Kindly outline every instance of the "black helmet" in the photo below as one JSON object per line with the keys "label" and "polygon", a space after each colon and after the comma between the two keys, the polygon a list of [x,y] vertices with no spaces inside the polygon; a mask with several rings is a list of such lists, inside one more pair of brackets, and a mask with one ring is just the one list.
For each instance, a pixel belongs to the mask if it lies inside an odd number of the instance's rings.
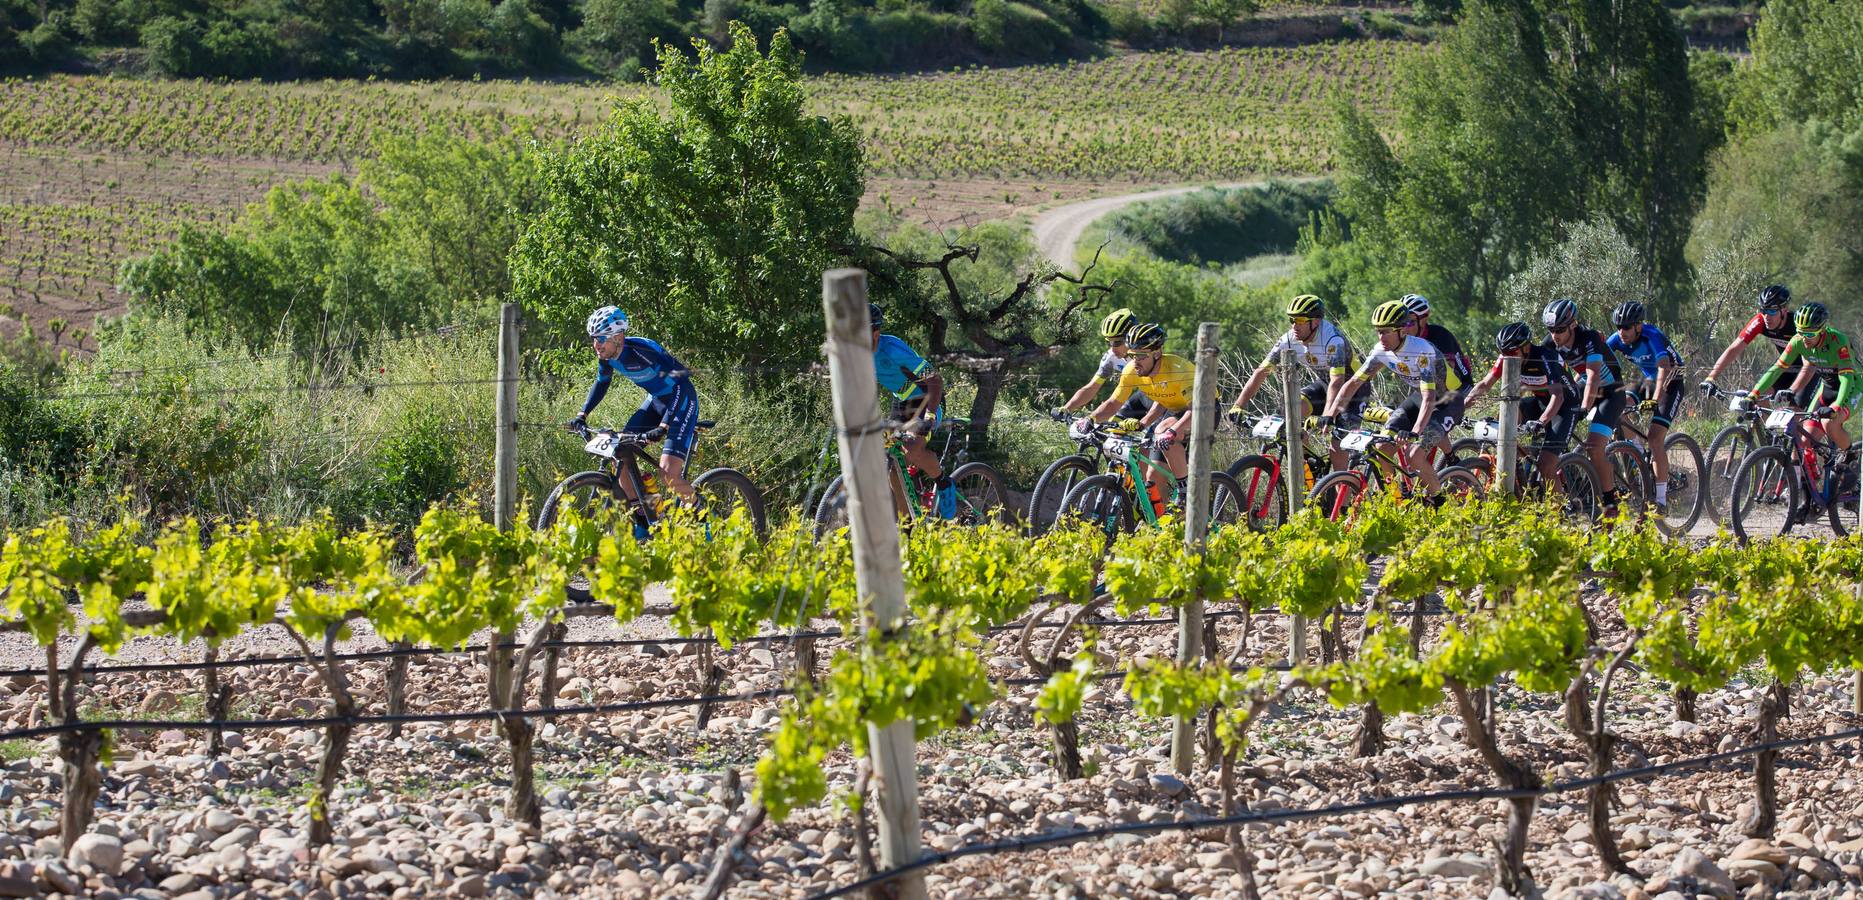
{"label": "black helmet", "polygon": [[1619,329],[1641,324],[1645,321],[1646,309],[1643,303],[1633,300],[1628,300],[1617,306],[1612,313],[1612,324]]}
{"label": "black helmet", "polygon": [[1521,322],[1512,322],[1505,325],[1498,331],[1495,339],[1497,348],[1500,352],[1506,352],[1529,343],[1531,339],[1531,333],[1528,326]]}
{"label": "black helmet", "polygon": [[1775,311],[1782,310],[1791,303],[1791,293],[1785,285],[1774,284],[1764,288],[1759,292],[1758,299],[1759,308],[1766,311]]}
{"label": "black helmet", "polygon": [[1164,346],[1167,336],[1165,330],[1157,324],[1147,323],[1133,326],[1127,334],[1127,342],[1131,348],[1141,350],[1160,349]]}
{"label": "black helmet", "polygon": [[870,327],[876,329],[883,327],[885,320],[884,312],[878,304],[869,302]]}
{"label": "black helmet", "polygon": [[1542,317],[1543,325],[1549,329],[1563,328],[1572,324],[1577,320],[1577,307],[1576,302],[1568,298],[1559,298],[1548,304],[1543,311]]}

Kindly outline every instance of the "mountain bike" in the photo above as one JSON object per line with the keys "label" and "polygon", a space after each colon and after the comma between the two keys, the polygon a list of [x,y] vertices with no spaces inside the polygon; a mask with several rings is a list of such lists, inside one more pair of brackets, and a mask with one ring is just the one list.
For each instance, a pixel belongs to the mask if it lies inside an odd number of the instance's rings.
{"label": "mountain bike", "polygon": [[[1067,493],[1056,515],[1057,522],[1074,516],[1101,525],[1109,535],[1133,530],[1139,521],[1154,525],[1173,509],[1182,509],[1186,487],[1153,453],[1157,446],[1154,437],[1130,432],[1110,424],[1095,424],[1087,431],[1111,462],[1111,470],[1082,479]],[[1245,525],[1245,516],[1239,504],[1240,491],[1227,473],[1211,472],[1209,530]],[[1164,487],[1153,486],[1147,477],[1152,471],[1162,475]]]}
{"label": "mountain bike", "polygon": [[[1100,438],[1093,433],[1077,436],[1070,433],[1069,438],[1077,444],[1077,451],[1056,459],[1038,477],[1030,493],[1026,516],[1026,526],[1031,536],[1045,533],[1057,519],[1064,499],[1079,482],[1102,471],[1111,471],[1117,462],[1103,453]],[[1066,414],[1050,416],[1060,422],[1070,421]]]}
{"label": "mountain bike", "polygon": [[[1571,519],[1588,524],[1596,522],[1602,511],[1597,473],[1588,456],[1583,451],[1568,451],[1557,456],[1553,468],[1555,481],[1549,487],[1562,495],[1561,506]],[[1502,430],[1497,419],[1464,421],[1461,427],[1473,432],[1475,436],[1458,439],[1455,444],[1462,465],[1481,477],[1486,488],[1493,489]],[[1520,436],[1516,462],[1515,495],[1521,498],[1538,498],[1545,496],[1548,487],[1538,459],[1546,450],[1544,429],[1537,420],[1520,422]]]}
{"label": "mountain bike", "polygon": [[[1708,505],[1704,473],[1707,469],[1700,446],[1690,434],[1672,428],[1665,438],[1663,446],[1668,466],[1667,501],[1655,523],[1663,532],[1672,536],[1687,534],[1701,516]],[[1618,433],[1632,435],[1629,439],[1647,462],[1650,453],[1648,428],[1639,421],[1640,411],[1636,405],[1627,405],[1618,422]],[[1654,470],[1651,466],[1649,502],[1654,503]]]}
{"label": "mountain bike", "polygon": [[[968,525],[1013,522],[1014,513],[1007,505],[1008,493],[999,473],[984,461],[965,461],[969,454],[968,419],[948,418],[934,427],[928,441],[943,435],[939,456],[940,471],[949,472],[958,494],[955,521]],[[884,436],[889,480],[897,516],[906,523],[937,516],[937,481],[907,462],[898,422],[887,422]],[[817,535],[828,534],[848,524],[844,476],[836,475],[825,488],[814,512]],[[955,439],[960,431],[967,433],[961,444]]]}
{"label": "mountain bike", "polygon": [[1859,529],[1858,474],[1856,461],[1825,439],[1803,440],[1802,424],[1811,414],[1788,407],[1766,408],[1753,404],[1764,417],[1763,430],[1784,440],[1750,451],[1737,468],[1728,501],[1730,526],[1742,540],[1773,534],[1784,535],[1800,525],[1811,525],[1822,513],[1835,535],[1842,537]]}
{"label": "mountain bike", "polygon": [[[1395,490],[1408,499],[1420,496],[1423,490],[1418,475],[1396,452],[1396,438],[1385,431],[1337,428],[1341,447],[1353,456],[1346,469],[1328,474],[1314,485],[1307,502],[1332,519],[1345,518],[1369,490]],[[1483,496],[1485,491],[1481,476],[1462,465],[1449,465],[1437,470],[1443,496],[1462,498]]]}
{"label": "mountain bike", "polygon": [[[1741,462],[1754,450],[1769,445],[1790,446],[1790,441],[1781,434],[1771,434],[1761,426],[1765,415],[1758,407],[1742,403],[1739,409],[1730,408],[1736,416],[1735,422],[1720,429],[1712,440],[1705,460],[1704,491],[1716,519],[1723,524],[1730,524],[1731,514],[1725,498],[1731,497],[1733,480]],[[1710,397],[1736,402],[1745,400],[1747,395],[1743,392],[1716,389],[1708,393]],[[1776,500],[1785,489],[1783,468],[1771,480],[1770,490]],[[1782,405],[1797,405],[1785,398],[1793,396],[1789,390],[1776,391],[1772,400]]]}
{"label": "mountain bike", "polygon": [[[1237,484],[1239,505],[1246,514],[1248,526],[1257,530],[1273,529],[1287,520],[1288,508],[1282,465],[1285,454],[1285,419],[1279,415],[1262,415],[1249,420],[1249,434],[1260,442],[1260,452],[1243,456],[1227,469],[1226,474]],[[1317,447],[1309,440],[1303,448],[1305,490],[1310,492],[1319,477],[1330,470],[1331,464],[1323,445]]]}
{"label": "mountain bike", "polygon": [[[540,530],[552,527],[565,507],[572,506],[587,517],[625,513],[633,522],[637,539],[646,539],[675,498],[665,491],[655,457],[646,449],[666,436],[664,425],[642,433],[577,425],[574,429],[586,442],[583,450],[598,459],[597,468],[569,475],[553,488],[538,513],[537,526]],[[690,480],[702,516],[717,521],[744,510],[759,537],[768,532],[762,492],[747,477],[733,468],[721,467],[708,470]],[[585,602],[590,599],[587,579],[573,578],[565,590],[572,601]],[[702,420],[696,425],[701,432],[710,430],[716,423]]]}

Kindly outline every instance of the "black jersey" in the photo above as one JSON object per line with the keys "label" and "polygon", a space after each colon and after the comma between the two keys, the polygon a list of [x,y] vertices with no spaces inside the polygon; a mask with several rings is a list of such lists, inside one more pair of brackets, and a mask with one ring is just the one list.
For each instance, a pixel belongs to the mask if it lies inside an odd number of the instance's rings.
{"label": "black jersey", "polygon": [[[1568,405],[1580,397],[1577,385],[1561,358],[1559,353],[1550,343],[1528,345],[1522,357],[1521,374],[1521,386],[1524,393],[1547,400],[1556,392],[1562,395]],[[1499,379],[1502,369],[1502,360],[1497,359],[1490,373],[1490,378]]]}
{"label": "black jersey", "polygon": [[[1549,339],[1548,345],[1556,348],[1559,356],[1568,368],[1574,372],[1579,372],[1589,363],[1600,363],[1601,387],[1607,391],[1622,388],[1624,381],[1615,353],[1611,351],[1598,331],[1587,326],[1574,324],[1572,344],[1567,347],[1559,347]],[[1582,381],[1582,376],[1573,375],[1575,379]]]}
{"label": "black jersey", "polygon": [[1475,380],[1472,376],[1472,365],[1470,359],[1463,351],[1459,342],[1449,330],[1438,324],[1432,323],[1427,326],[1422,337],[1436,347],[1443,358],[1446,368],[1455,374],[1458,381],[1464,385],[1471,385]]}

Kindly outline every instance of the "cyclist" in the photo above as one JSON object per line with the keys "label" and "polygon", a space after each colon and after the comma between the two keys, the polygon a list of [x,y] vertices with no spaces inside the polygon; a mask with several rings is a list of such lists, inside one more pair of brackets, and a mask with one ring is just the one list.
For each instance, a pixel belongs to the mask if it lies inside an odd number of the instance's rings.
{"label": "cyclist", "polygon": [[[1438,416],[1438,394],[1458,397],[1464,384],[1450,371],[1437,348],[1427,340],[1407,333],[1413,317],[1402,300],[1393,300],[1376,307],[1371,319],[1378,340],[1355,374],[1343,384],[1331,400],[1319,424],[1327,429],[1341,416],[1361,388],[1382,369],[1390,369],[1413,390],[1386,424],[1396,433],[1400,458],[1414,470],[1430,496],[1438,495],[1441,483],[1433,467],[1428,464],[1427,447],[1439,428],[1453,427],[1452,416]],[[1416,444],[1420,432],[1425,442]]]}
{"label": "cyclist", "polygon": [[[1357,365],[1357,355],[1348,337],[1327,318],[1323,302],[1316,295],[1304,294],[1291,298],[1285,312],[1291,327],[1271,348],[1242,388],[1228,412],[1228,418],[1237,424],[1243,419],[1245,406],[1259,390],[1285,349],[1293,348],[1295,362],[1314,376],[1300,390],[1303,403],[1303,416],[1313,416],[1326,409],[1330,399]],[[1343,413],[1348,426],[1356,423],[1365,406],[1365,398],[1357,398]],[[1330,454],[1333,470],[1343,469],[1347,459],[1335,440]]]}
{"label": "cyclist", "polygon": [[[1182,357],[1163,353],[1167,332],[1157,324],[1146,323],[1134,326],[1127,334],[1128,359],[1112,396],[1098,406],[1088,418],[1093,422],[1109,422],[1132,394],[1141,389],[1153,400],[1153,406],[1138,422],[1139,426],[1152,426],[1155,439],[1154,452],[1163,458],[1172,475],[1180,479],[1188,473],[1186,448],[1177,440],[1180,432],[1186,432],[1191,422],[1195,365]],[[1157,496],[1170,496],[1163,474],[1154,468],[1148,471],[1147,480]],[[1084,436],[1088,420],[1080,420],[1074,427],[1075,436]]]}
{"label": "cyclist", "polygon": [[[696,496],[685,474],[685,465],[696,437],[698,418],[697,397],[685,366],[654,340],[629,335],[629,316],[612,304],[592,311],[585,324],[598,360],[598,372],[581,410],[565,427],[578,432],[586,428],[587,415],[603,400],[617,371],[648,394],[623,427],[624,432],[640,433],[662,425],[666,428],[658,465],[665,484],[687,503],[696,502]],[[632,497],[633,486],[623,481],[622,488]]]}
{"label": "cyclist", "polygon": [[1612,322],[1618,331],[1606,338],[1606,346],[1616,353],[1629,357],[1643,375],[1644,385],[1630,394],[1630,399],[1638,402],[1640,409],[1651,416],[1647,435],[1655,482],[1655,504],[1659,509],[1666,508],[1669,472],[1669,463],[1664,444],[1668,429],[1677,414],[1684,395],[1680,374],[1682,359],[1661,330],[1645,321],[1648,312],[1642,302],[1630,300],[1617,305],[1612,314]]}
{"label": "cyclist", "polygon": [[1568,368],[1574,372],[1583,389],[1575,414],[1592,416],[1584,446],[1599,478],[1600,497],[1605,517],[1614,517],[1618,510],[1618,496],[1612,471],[1607,463],[1605,447],[1614,433],[1625,404],[1622,375],[1615,357],[1598,331],[1579,323],[1576,301],[1559,297],[1543,309],[1542,320],[1550,335],[1550,342]]}
{"label": "cyclist", "polygon": [[1863,395],[1863,386],[1854,367],[1854,356],[1849,339],[1844,333],[1828,326],[1828,310],[1822,303],[1810,302],[1799,307],[1794,316],[1796,333],[1777,362],[1764,373],[1748,395],[1755,400],[1793,365],[1802,361],[1823,371],[1827,391],[1835,387],[1835,397],[1809,411],[1813,420],[1806,423],[1805,433],[1808,438],[1816,438],[1821,432],[1828,433],[1831,442],[1845,453],[1843,459],[1848,462],[1851,440],[1844,427]]}
{"label": "cyclist", "polygon": [[[1775,284],[1762,289],[1758,295],[1756,313],[1736,335],[1710,369],[1700,386],[1705,394],[1717,390],[1716,379],[1739,355],[1742,350],[1758,337],[1763,336],[1774,345],[1776,352],[1782,353],[1795,335],[1792,313],[1790,291],[1786,286]],[[1788,402],[1796,409],[1808,409],[1818,396],[1813,385],[1820,383],[1813,372],[1806,372],[1801,364],[1795,363],[1781,374],[1780,380],[1790,386],[1794,397]]]}
{"label": "cyclist", "polygon": [[[1573,410],[1579,391],[1557,350],[1550,343],[1534,344],[1526,323],[1512,322],[1498,330],[1495,341],[1500,357],[1521,357],[1521,417],[1536,422],[1541,434],[1538,463],[1544,485],[1557,482],[1556,468],[1558,456],[1565,452],[1576,418]],[[1498,358],[1490,372],[1471,389],[1466,402],[1473,406],[1502,376],[1502,361]]]}
{"label": "cyclist", "polygon": [[1450,457],[1448,434],[1460,420],[1466,405],[1467,386],[1474,382],[1472,362],[1463,351],[1459,341],[1445,326],[1428,322],[1431,312],[1430,303],[1423,295],[1413,293],[1403,296],[1401,300],[1414,317],[1408,333],[1429,341],[1443,357],[1446,369],[1466,388],[1443,399],[1438,408],[1442,415],[1453,414],[1453,421],[1447,421],[1434,443],[1446,462]]}
{"label": "cyclist", "polygon": [[893,397],[894,403],[890,418],[902,423],[898,441],[908,464],[936,482],[936,514],[943,519],[954,519],[957,513],[957,489],[948,474],[942,472],[937,456],[927,447],[926,434],[943,420],[942,402],[945,388],[941,377],[924,358],[898,337],[883,333],[884,313],[878,305],[869,303],[872,334],[874,370],[879,386]]}
{"label": "cyclist", "polygon": [[[1070,413],[1086,406],[1106,382],[1119,376],[1125,365],[1127,353],[1126,334],[1138,321],[1130,309],[1120,308],[1107,315],[1100,324],[1100,336],[1108,343],[1108,348],[1101,358],[1092,379],[1078,389],[1064,406],[1051,411],[1051,415],[1058,420]],[[1135,391],[1119,414],[1120,418],[1142,418],[1149,410],[1151,402],[1143,393]]]}

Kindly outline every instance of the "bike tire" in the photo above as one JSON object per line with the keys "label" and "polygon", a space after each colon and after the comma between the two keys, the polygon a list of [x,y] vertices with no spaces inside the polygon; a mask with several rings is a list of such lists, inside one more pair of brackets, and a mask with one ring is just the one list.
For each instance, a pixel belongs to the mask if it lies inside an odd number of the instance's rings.
{"label": "bike tire", "polygon": [[714,521],[729,517],[739,509],[744,509],[759,540],[767,537],[767,517],[762,492],[746,475],[732,468],[721,467],[706,471],[692,481],[693,490],[702,498],[707,515]]}
{"label": "bike tire", "polygon": [[1250,529],[1261,531],[1277,528],[1287,519],[1287,498],[1283,475],[1279,472],[1276,460],[1257,454],[1242,457],[1225,472],[1235,486],[1237,502],[1247,513],[1246,523]]}
{"label": "bike tire", "polygon": [[1488,453],[1489,443],[1478,438],[1470,437],[1455,440],[1451,444],[1447,459],[1456,461],[1452,464],[1467,465],[1470,459],[1483,457]]}
{"label": "bike tire", "polygon": [[1066,496],[1057,515],[1057,524],[1072,518],[1078,518],[1097,524],[1107,533],[1109,542],[1114,535],[1132,531],[1134,519],[1133,501],[1118,477],[1107,474],[1099,474],[1080,481]]}
{"label": "bike tire", "polygon": [[1750,427],[1736,424],[1723,427],[1711,441],[1705,460],[1706,472],[1703,479],[1703,494],[1714,520],[1721,525],[1729,524],[1729,512],[1725,498],[1731,496],[1733,478],[1746,455],[1757,448]]}
{"label": "bike tire", "polygon": [[[1729,500],[1729,523],[1737,537],[1744,541],[1759,537],[1788,534],[1795,523],[1796,514],[1804,499],[1797,471],[1783,447],[1769,446],[1756,449],[1745,457],[1737,470]],[[1775,495],[1776,486],[1782,486],[1782,497]]]}
{"label": "bike tire", "polygon": [[1654,488],[1652,471],[1642,451],[1633,442],[1620,440],[1608,443],[1605,448],[1606,461],[1612,468],[1612,483],[1618,494],[1620,515],[1632,520],[1640,518],[1652,505]]}
{"label": "bike tire", "polygon": [[1246,521],[1248,517],[1242,504],[1242,490],[1236,481],[1224,472],[1214,472],[1210,474],[1209,508],[1206,520],[1206,535],[1212,535],[1223,529],[1238,528],[1253,528]]}
{"label": "bike tire", "polygon": [[1095,473],[1095,462],[1084,455],[1074,454],[1057,459],[1042,472],[1031,491],[1025,518],[1029,535],[1036,536],[1046,533],[1056,520],[1063,500],[1076,484]]}
{"label": "bike tire", "polygon": [[836,475],[824,489],[813,513],[816,537],[822,537],[848,525],[846,495],[843,476]]}
{"label": "bike tire", "polygon": [[1863,501],[1859,501],[1859,464],[1855,460],[1845,466],[1849,471],[1842,474],[1835,492],[1836,496],[1827,502],[1826,511],[1831,530],[1840,538],[1863,530]]}
{"label": "bike tire", "polygon": [[1686,536],[1700,519],[1706,506],[1706,499],[1702,489],[1704,481],[1705,461],[1699,444],[1690,434],[1678,432],[1667,436],[1664,442],[1664,451],[1667,456],[1668,472],[1667,505],[1659,520],[1664,530],[1672,535]]}
{"label": "bike tire", "polygon": [[[605,509],[612,509],[627,502],[615,477],[604,471],[585,471],[570,475],[557,484],[546,498],[539,511],[537,521],[538,530],[550,529],[570,500],[586,490],[588,499],[600,498],[600,505]],[[593,600],[591,581],[584,575],[573,572],[564,585],[565,598],[572,603],[587,603]],[[578,506],[588,506],[592,507],[588,502],[578,502]]]}
{"label": "bike tire", "polygon": [[1564,495],[1563,507],[1567,516],[1588,525],[1596,523],[1602,514],[1602,505],[1598,474],[1589,456],[1582,451],[1570,451],[1557,458],[1556,471],[1560,482],[1557,487]]}
{"label": "bike tire", "polygon": [[1317,481],[1307,499],[1307,504],[1318,508],[1324,516],[1335,521],[1349,516],[1352,509],[1362,498],[1366,489],[1365,477],[1358,472],[1349,470],[1331,473]]}
{"label": "bike tire", "polygon": [[965,525],[1000,524],[1014,524],[1015,512],[1008,502],[1008,495],[1001,475],[989,464],[977,460],[959,466],[950,476],[957,489],[957,521]]}
{"label": "bike tire", "polygon": [[1481,475],[1464,465],[1452,465],[1437,471],[1443,493],[1461,502],[1482,499],[1486,493],[1485,483]]}

